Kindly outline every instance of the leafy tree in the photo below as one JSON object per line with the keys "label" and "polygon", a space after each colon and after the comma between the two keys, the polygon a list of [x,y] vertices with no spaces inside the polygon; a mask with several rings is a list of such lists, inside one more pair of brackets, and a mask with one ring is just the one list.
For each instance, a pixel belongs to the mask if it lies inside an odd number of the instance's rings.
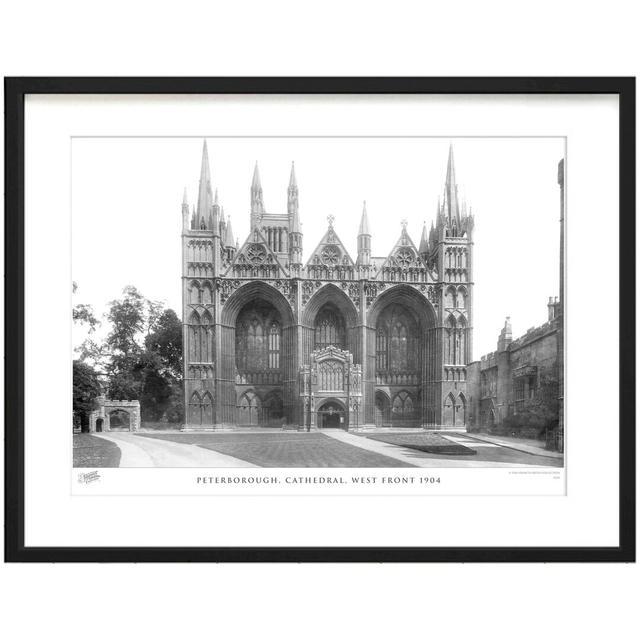
{"label": "leafy tree", "polygon": [[128,286],[123,289],[124,297],[119,300],[114,300],[109,303],[109,309],[106,316],[112,328],[106,339],[107,346],[117,355],[130,356],[138,354],[141,350],[138,341],[138,336],[145,327],[145,300],[135,287]]}
{"label": "leafy tree", "polygon": [[163,417],[172,422],[178,422],[182,421],[184,413],[181,382],[182,378],[182,324],[173,310],[167,308],[157,319],[153,331],[148,334],[145,340],[145,370],[143,390],[141,400],[142,413],[149,416],[150,420],[158,420]]}
{"label": "leafy tree", "polygon": [[[72,313],[73,322],[79,324],[88,326],[88,332],[90,335],[94,333],[100,322],[96,317],[91,305],[83,304],[73,306]],[[98,344],[88,337],[77,350],[80,361],[91,360],[96,362],[100,361]],[[73,282],[73,294],[77,292],[78,286],[76,282]]]}
{"label": "leafy tree", "polygon": [[84,428],[88,426],[89,418],[89,414],[97,408],[96,398],[101,394],[101,388],[97,372],[89,365],[78,360],[73,360],[73,407],[74,421]]}
{"label": "leafy tree", "polygon": [[175,379],[181,379],[182,373],[182,345],[183,341],[182,328],[182,324],[180,320],[172,309],[166,309],[157,319],[152,332],[148,334],[145,340],[146,350],[157,355],[160,361],[162,367],[166,369]]}

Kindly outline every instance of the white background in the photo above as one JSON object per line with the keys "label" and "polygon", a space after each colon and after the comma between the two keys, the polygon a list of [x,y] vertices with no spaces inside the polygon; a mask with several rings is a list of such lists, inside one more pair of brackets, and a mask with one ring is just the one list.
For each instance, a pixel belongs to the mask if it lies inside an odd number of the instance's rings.
{"label": "white background", "polygon": [[[541,2],[517,12],[510,2],[460,3],[430,7],[421,3],[327,3],[304,11],[299,3],[229,4],[211,10],[203,3],[132,4],[113,2],[98,9],[82,3],[22,3],[3,15],[0,43],[4,74],[13,75],[217,75],[345,75],[637,75],[636,19],[627,2],[563,4],[557,2]],[[538,638],[623,636],[637,628],[638,567],[634,566],[486,566],[482,565],[430,566],[69,566],[3,566],[2,571],[3,621],[14,637],[110,638],[117,636],[192,637],[213,635],[228,638],[261,636],[325,638],[329,636],[394,637],[423,634],[444,637]]]}
{"label": "white background", "polygon": [[[612,546],[618,542],[618,446],[616,429],[602,439],[603,425],[617,424],[617,408],[608,402],[586,403],[585,392],[593,386],[593,369],[609,372],[597,382],[601,398],[617,398],[617,350],[605,347],[617,342],[617,292],[608,269],[594,267],[594,256],[601,252],[602,231],[599,225],[602,212],[617,211],[618,108],[616,96],[424,96],[334,96],[162,97],[28,96],[26,105],[25,170],[26,293],[25,408],[26,491],[25,540],[27,545],[143,545],[152,539],[156,545],[215,546],[424,546]],[[474,497],[476,487],[458,489],[453,499],[362,497],[309,500],[305,491],[285,501],[273,496],[238,501],[213,496],[206,499],[144,498],[145,490],[132,483],[132,497],[119,501],[103,497],[84,500],[69,495],[70,434],[62,417],[71,415],[70,340],[71,306],[68,302],[71,266],[70,201],[70,135],[88,132],[103,135],[191,134],[208,125],[215,127],[214,135],[230,131],[253,132],[257,122],[266,135],[326,134],[432,135],[444,129],[455,136],[471,131],[480,135],[567,135],[567,221],[566,372],[565,394],[568,470],[567,497],[549,497],[549,483],[541,478],[539,491],[528,499],[509,497],[514,491],[494,481],[483,498]],[[607,334],[594,337],[584,320],[593,314],[593,291],[607,291],[613,328]],[[535,258],[525,265],[498,245],[487,243],[494,258],[488,269],[538,270]],[[528,243],[530,220],[520,218],[512,224],[514,241]],[[110,248],[101,248],[99,228],[94,240],[96,257],[105,249],[104,269],[119,256]],[[166,256],[142,249],[139,258],[150,271]],[[39,385],[44,361],[51,363],[49,384]],[[617,264],[617,245],[612,241],[606,255],[611,264]],[[612,238],[617,238],[617,218],[612,215],[607,227]],[[598,458],[602,470],[597,483],[593,483],[593,460]],[[46,406],[51,422],[43,429],[41,406]],[[483,516],[484,526],[469,528],[469,520]],[[42,309],[47,309],[47,331],[42,331]],[[135,470],[147,478],[154,470]],[[158,486],[166,475],[156,471]],[[112,485],[105,473],[105,492]],[[589,341],[594,351],[583,347]]]}

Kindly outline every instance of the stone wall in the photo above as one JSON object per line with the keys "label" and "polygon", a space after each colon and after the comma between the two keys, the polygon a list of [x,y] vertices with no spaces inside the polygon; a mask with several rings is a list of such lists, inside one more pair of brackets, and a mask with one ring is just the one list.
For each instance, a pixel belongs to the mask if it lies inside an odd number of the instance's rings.
{"label": "stone wall", "polygon": [[[108,400],[104,396],[100,396],[97,400],[99,406],[97,410],[90,413],[90,432],[108,432],[113,430],[133,432],[139,430],[141,422],[140,417],[140,404],[138,400],[129,401],[123,400]],[[128,427],[124,426],[116,425],[116,418],[126,415],[128,418]]]}

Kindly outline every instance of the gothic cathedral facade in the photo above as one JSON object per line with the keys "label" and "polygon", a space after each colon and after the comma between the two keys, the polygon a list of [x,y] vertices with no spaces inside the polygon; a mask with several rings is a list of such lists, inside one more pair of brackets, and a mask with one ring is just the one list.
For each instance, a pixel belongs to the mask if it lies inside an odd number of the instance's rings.
{"label": "gothic cathedral facade", "polygon": [[275,213],[266,210],[257,164],[250,190],[250,234],[241,246],[235,241],[231,224],[213,191],[206,140],[203,149],[197,204],[190,210],[185,191],[182,207],[183,315],[185,430],[266,426],[302,429],[380,427],[448,428],[466,426],[469,403],[466,365],[471,360],[473,313],[473,217],[459,200],[452,147],[449,151],[444,194],[429,232],[425,224],[418,247],[408,235],[405,221],[391,253],[384,257],[371,256],[372,238],[365,203],[357,237],[357,255],[354,261],[335,231],[331,215],[324,235],[305,263],[295,168],[292,164],[287,194],[287,212]]}

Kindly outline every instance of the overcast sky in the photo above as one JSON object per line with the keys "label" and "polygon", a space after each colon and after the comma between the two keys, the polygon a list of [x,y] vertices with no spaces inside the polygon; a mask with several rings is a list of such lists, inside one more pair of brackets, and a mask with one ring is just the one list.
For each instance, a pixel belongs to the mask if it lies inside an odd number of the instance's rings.
{"label": "overcast sky", "polygon": [[[474,247],[474,360],[494,349],[506,315],[511,317],[515,337],[547,320],[547,297],[559,295],[559,189],[557,183],[557,164],[564,154],[564,138],[228,138],[207,138],[213,186],[218,189],[222,206],[231,218],[234,232],[241,245],[249,231],[250,187],[254,164],[258,160],[267,212],[285,212],[291,160],[296,162],[305,261],[327,228],[327,215],[335,215],[335,229],[354,259],[356,255],[356,239],[363,200],[367,201],[373,256],[386,256],[400,235],[402,218],[408,220],[408,232],[417,246],[423,225],[435,219],[438,196],[443,192],[449,143],[453,142],[458,189],[475,216]],[[100,315],[109,301],[119,296],[126,285],[135,285],[146,297],[163,301],[181,315],[181,200],[186,186],[190,205],[196,202],[203,138],[109,138],[75,138],[72,143],[72,188],[73,278],[80,286],[73,303],[90,303]],[[78,331],[74,335],[75,344],[84,336]]]}

